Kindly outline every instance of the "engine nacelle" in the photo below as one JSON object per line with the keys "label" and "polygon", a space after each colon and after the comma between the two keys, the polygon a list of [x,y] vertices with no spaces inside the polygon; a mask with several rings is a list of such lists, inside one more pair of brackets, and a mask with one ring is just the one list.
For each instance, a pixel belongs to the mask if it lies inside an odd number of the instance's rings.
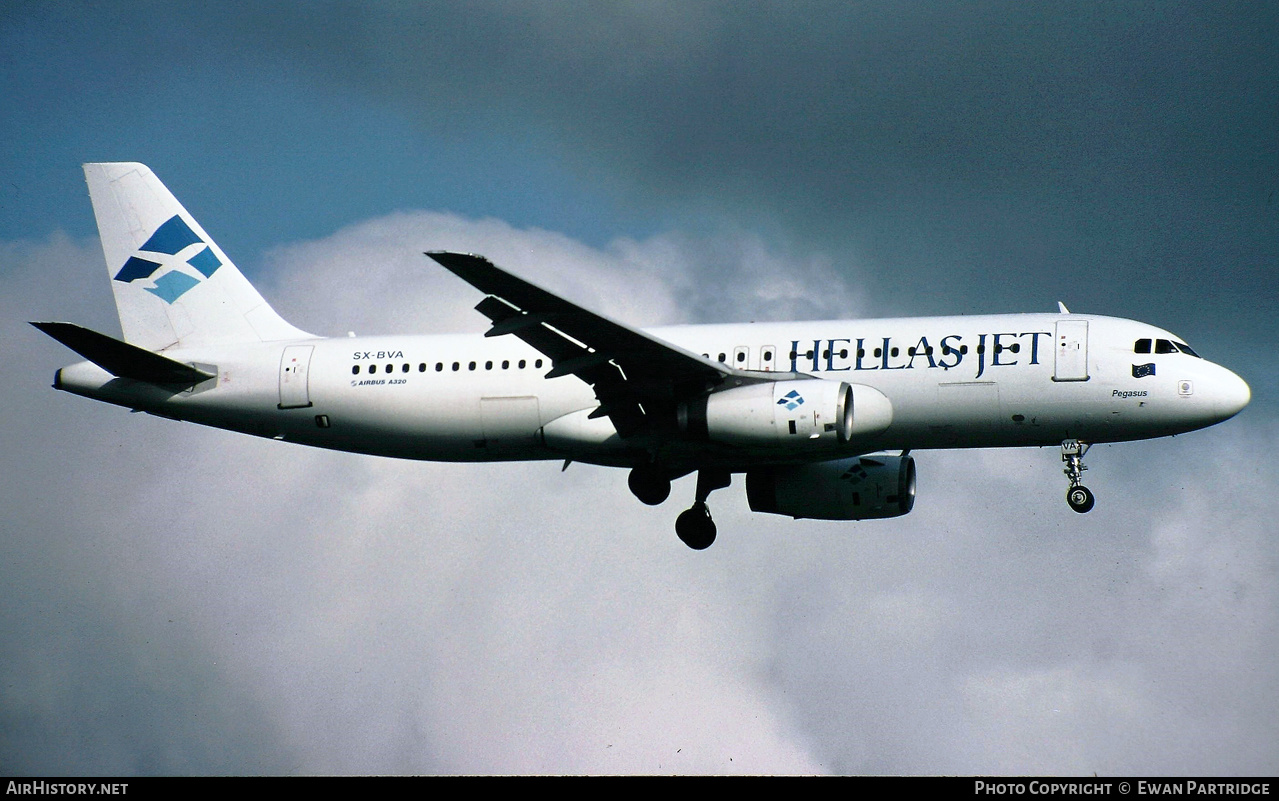
{"label": "engine nacelle", "polygon": [[749,504],[753,511],[786,515],[796,518],[832,520],[858,520],[897,517],[912,511],[916,491],[916,472],[913,457],[875,454],[810,464],[765,467],[748,471],[746,481]]}
{"label": "engine nacelle", "polygon": [[679,423],[681,431],[696,438],[743,446],[766,446],[791,445],[797,448],[846,443],[855,436],[885,430],[892,422],[892,406],[888,398],[872,387],[819,379],[794,379],[784,381],[755,383],[709,394],[679,405]]}

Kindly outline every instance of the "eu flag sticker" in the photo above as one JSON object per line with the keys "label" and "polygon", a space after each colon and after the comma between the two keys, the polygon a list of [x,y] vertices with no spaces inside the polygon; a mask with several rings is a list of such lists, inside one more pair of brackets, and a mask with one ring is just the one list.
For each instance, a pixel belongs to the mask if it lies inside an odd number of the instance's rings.
{"label": "eu flag sticker", "polygon": [[1146,363],[1148,364],[1136,365],[1132,365],[1132,378],[1140,378],[1148,376],[1153,376],[1156,374],[1155,363]]}

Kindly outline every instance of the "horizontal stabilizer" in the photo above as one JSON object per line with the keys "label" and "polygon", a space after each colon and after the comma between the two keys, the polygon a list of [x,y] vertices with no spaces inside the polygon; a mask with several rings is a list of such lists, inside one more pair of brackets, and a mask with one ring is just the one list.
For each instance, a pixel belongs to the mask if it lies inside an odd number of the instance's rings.
{"label": "horizontal stabilizer", "polygon": [[217,376],[75,324],[56,322],[31,322],[35,327],[113,375],[157,384],[191,386]]}

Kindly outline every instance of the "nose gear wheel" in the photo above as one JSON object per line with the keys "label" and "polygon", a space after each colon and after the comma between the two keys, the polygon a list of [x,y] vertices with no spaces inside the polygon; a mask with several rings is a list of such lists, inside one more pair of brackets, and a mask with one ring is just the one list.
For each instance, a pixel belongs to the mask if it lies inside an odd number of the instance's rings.
{"label": "nose gear wheel", "polygon": [[1083,463],[1083,458],[1090,446],[1086,443],[1076,440],[1064,440],[1061,445],[1062,453],[1061,459],[1066,465],[1063,471],[1070,481],[1070,487],[1067,492],[1066,498],[1071,509],[1081,514],[1090,511],[1095,505],[1095,496],[1089,489],[1082,484],[1082,473],[1088,469]]}

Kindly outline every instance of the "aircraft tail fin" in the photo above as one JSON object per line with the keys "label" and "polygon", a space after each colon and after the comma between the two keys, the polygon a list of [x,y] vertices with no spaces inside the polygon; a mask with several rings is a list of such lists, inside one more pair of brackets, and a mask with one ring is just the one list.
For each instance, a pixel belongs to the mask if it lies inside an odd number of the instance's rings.
{"label": "aircraft tail fin", "polygon": [[83,165],[125,342],[156,352],[174,346],[301,339],[313,337],[284,321],[148,167],[137,163],[93,163]]}

